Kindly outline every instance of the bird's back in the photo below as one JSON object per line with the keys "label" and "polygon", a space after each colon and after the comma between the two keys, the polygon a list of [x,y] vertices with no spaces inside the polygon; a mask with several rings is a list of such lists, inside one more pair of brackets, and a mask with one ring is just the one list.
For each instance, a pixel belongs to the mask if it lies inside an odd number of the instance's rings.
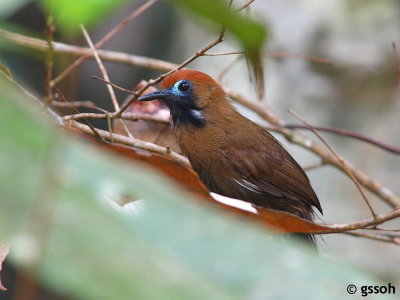
{"label": "bird's back", "polygon": [[[232,110],[225,107],[223,112],[208,114],[216,117],[207,119],[207,124],[201,128],[176,128],[176,132],[180,146],[189,159],[193,167],[210,191],[229,197],[243,200],[254,204],[259,207],[289,212],[308,220],[312,220],[314,207],[322,212],[319,201],[311,186],[308,178],[302,169],[292,157],[273,136],[258,125],[240,114],[232,106]],[[307,240],[313,241],[312,236],[304,235]]]}

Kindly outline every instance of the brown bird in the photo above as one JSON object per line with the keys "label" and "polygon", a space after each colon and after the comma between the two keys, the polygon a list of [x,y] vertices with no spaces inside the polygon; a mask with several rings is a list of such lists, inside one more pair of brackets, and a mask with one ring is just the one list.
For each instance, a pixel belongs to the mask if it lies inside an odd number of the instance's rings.
{"label": "brown bird", "polygon": [[[205,74],[194,70],[180,70],[166,77],[160,85],[160,90],[142,96],[137,100],[144,101],[159,99],[165,101],[170,110],[177,140],[183,152],[188,158],[193,168],[210,191],[232,198],[238,199],[252,203],[257,207],[266,208],[289,212],[307,220],[312,220],[314,215],[313,206],[322,213],[322,208],[306,174],[293,158],[273,136],[258,125],[240,114],[225,96],[223,90],[212,78]],[[307,234],[295,234],[314,245],[314,236]]]}

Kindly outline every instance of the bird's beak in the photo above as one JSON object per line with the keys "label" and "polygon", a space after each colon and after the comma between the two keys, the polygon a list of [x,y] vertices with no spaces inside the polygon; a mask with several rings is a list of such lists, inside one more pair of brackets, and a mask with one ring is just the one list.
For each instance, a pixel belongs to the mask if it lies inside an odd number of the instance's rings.
{"label": "bird's beak", "polygon": [[167,90],[159,90],[143,95],[137,99],[139,100],[137,101],[149,101],[157,99],[162,100],[167,100],[172,98],[173,97],[173,93],[171,91]]}

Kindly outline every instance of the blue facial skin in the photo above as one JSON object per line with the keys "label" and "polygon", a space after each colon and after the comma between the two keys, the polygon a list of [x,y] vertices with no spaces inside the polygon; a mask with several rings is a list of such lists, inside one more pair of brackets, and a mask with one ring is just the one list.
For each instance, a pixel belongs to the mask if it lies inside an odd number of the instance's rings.
{"label": "blue facial skin", "polygon": [[168,107],[169,107],[173,123],[175,127],[182,126],[187,126],[191,125],[200,128],[204,126],[206,122],[201,109],[196,106],[196,96],[193,91],[193,85],[190,81],[182,79],[176,82],[171,88],[163,90],[159,90],[152,93],[141,96],[137,101],[147,101],[157,99],[164,100]]}
{"label": "blue facial skin", "polygon": [[187,80],[180,80],[175,83],[169,90],[171,97],[170,99],[166,99],[166,103],[169,107],[171,112],[172,119],[175,127],[183,125],[187,126],[192,125],[196,127],[203,127],[205,124],[205,120],[201,110],[197,107],[195,103],[196,97],[193,91],[193,86],[191,82]]}

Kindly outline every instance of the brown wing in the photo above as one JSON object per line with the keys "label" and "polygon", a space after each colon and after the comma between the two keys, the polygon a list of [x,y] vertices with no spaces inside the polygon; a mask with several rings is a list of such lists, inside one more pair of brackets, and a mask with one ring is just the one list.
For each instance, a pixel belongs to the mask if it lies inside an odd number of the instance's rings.
{"label": "brown wing", "polygon": [[289,211],[301,215],[308,215],[309,211],[303,214],[304,209],[311,211],[311,206],[315,206],[322,214],[322,210],[318,199],[311,186],[308,178],[302,169],[291,156],[272,135],[257,126],[252,128],[256,131],[256,134],[245,136],[243,134],[237,135],[229,135],[234,137],[227,145],[224,150],[225,157],[233,167],[236,174],[236,182],[247,195],[249,200],[253,200],[257,202],[256,204],[270,208]]}

